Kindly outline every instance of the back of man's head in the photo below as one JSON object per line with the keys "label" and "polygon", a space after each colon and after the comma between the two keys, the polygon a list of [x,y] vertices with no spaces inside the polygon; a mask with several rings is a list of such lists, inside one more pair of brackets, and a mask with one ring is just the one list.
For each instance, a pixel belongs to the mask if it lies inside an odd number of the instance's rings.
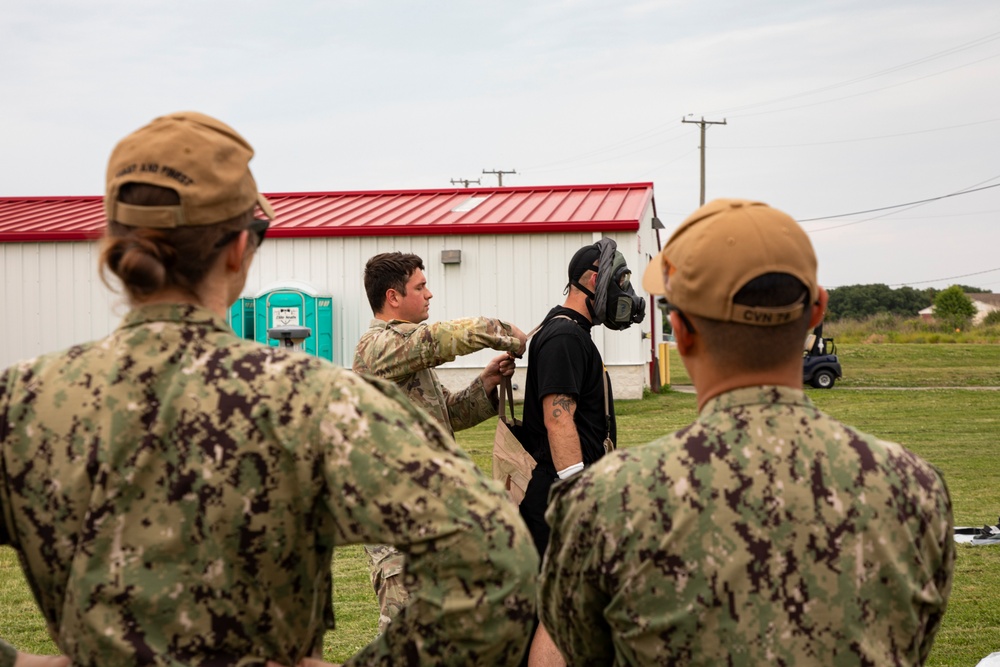
{"label": "back of man's head", "polygon": [[651,262],[644,275],[643,285],[648,292],[665,296],[669,309],[678,311],[689,320],[715,361],[738,370],[758,371],[772,368],[802,353],[802,345],[819,292],[816,257],[807,235],[790,216],[763,203],[734,199],[719,199],[704,205],[685,220],[672,235],[662,252]]}
{"label": "back of man's head", "polygon": [[406,284],[416,269],[424,270],[422,259],[417,255],[409,253],[391,252],[376,255],[369,259],[366,265],[364,273],[364,282],[366,293],[374,315],[378,315],[385,307],[386,293],[389,289],[394,289],[402,295],[406,295]]}

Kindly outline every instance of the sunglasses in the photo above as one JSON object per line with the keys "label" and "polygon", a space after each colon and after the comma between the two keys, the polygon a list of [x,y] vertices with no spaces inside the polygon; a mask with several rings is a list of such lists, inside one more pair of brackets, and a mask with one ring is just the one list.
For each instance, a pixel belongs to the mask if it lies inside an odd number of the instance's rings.
{"label": "sunglasses", "polygon": [[691,333],[695,333],[696,331],[688,317],[678,308],[674,305],[668,302],[665,297],[662,296],[657,298],[656,302],[658,307],[660,307],[665,313],[676,312],[687,328]]}
{"label": "sunglasses", "polygon": [[[253,233],[256,237],[256,248],[260,247],[265,239],[266,233],[270,225],[270,221],[263,219],[255,219],[244,229]],[[221,249],[233,241],[243,230],[234,230],[224,235],[215,245],[215,249]]]}

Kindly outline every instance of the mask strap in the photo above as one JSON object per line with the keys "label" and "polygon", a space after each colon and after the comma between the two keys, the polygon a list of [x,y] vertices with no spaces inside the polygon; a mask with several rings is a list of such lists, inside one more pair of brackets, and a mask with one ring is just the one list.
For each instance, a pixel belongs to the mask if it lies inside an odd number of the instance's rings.
{"label": "mask strap", "polygon": [[594,293],[580,284],[577,280],[570,283],[577,288],[588,297],[585,302],[593,323],[599,324],[603,324],[603,318],[598,316],[594,306],[594,301],[596,297]]}

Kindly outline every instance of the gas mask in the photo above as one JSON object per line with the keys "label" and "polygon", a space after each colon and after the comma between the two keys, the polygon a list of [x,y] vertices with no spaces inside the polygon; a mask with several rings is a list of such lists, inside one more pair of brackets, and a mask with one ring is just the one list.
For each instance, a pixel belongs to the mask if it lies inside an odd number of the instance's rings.
{"label": "gas mask", "polygon": [[600,251],[595,294],[577,284],[576,286],[588,295],[587,305],[594,323],[599,323],[612,330],[624,330],[633,324],[642,322],[645,315],[645,300],[637,295],[631,285],[631,273],[622,254],[617,249],[616,241],[606,237],[596,243]]}

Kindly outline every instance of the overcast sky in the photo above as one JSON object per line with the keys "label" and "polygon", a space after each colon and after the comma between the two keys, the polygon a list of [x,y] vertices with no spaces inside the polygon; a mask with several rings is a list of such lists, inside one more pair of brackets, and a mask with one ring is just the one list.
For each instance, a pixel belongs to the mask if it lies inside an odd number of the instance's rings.
{"label": "overcast sky", "polygon": [[263,192],[288,192],[451,187],[452,178],[497,184],[484,170],[516,170],[504,185],[653,182],[658,213],[669,233],[699,204],[699,126],[681,119],[727,122],[707,127],[706,198],[727,196],[760,199],[802,220],[819,253],[821,282],[829,286],[868,283],[941,287],[961,282],[1000,292],[1000,4],[995,0],[755,0],[540,0],[393,2],[374,0],[176,0],[170,3],[112,0],[4,0],[0,28],[0,196],[102,194],[105,162],[116,140],[161,114],[190,108],[217,116],[240,131],[258,151],[252,167]]}

